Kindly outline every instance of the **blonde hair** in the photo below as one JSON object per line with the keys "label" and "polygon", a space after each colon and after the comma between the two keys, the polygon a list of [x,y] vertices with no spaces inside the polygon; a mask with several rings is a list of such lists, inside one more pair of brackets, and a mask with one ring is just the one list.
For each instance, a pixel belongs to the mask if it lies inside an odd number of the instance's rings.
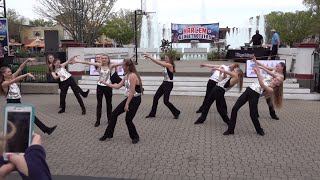
{"label": "blonde hair", "polygon": [[7,122],[8,124],[11,128],[11,132],[6,134],[7,135],[1,135],[0,138],[0,154],[2,154],[6,147],[5,146],[6,143],[5,142],[9,139],[13,137],[16,132],[16,128],[12,122],[8,121]]}
{"label": "blonde hair", "polygon": [[[239,85],[239,92],[241,92],[243,85],[243,80],[244,74],[241,68],[237,67],[236,69],[235,67],[235,71],[236,71],[239,78],[238,87]],[[238,67],[238,64],[237,65]]]}
{"label": "blonde hair", "polygon": [[273,102],[276,108],[282,108],[283,100],[283,83],[280,84],[280,85],[273,88]]}

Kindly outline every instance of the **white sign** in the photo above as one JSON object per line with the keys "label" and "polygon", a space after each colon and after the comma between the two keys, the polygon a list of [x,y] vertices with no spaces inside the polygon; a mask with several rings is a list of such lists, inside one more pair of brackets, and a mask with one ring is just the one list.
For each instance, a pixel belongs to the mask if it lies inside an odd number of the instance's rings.
{"label": "white sign", "polygon": [[[91,65],[90,66],[90,75],[97,75],[98,77],[99,73],[96,68],[95,66]],[[117,72],[119,76],[123,76],[124,75],[124,71],[122,67],[123,66],[119,66],[116,68],[116,72]],[[116,63],[114,64],[122,63],[123,61],[123,59],[111,59],[111,63]],[[95,62],[95,59],[93,58],[90,59],[91,62]]]}
{"label": "white sign", "polygon": [[[246,77],[250,77],[254,78],[257,77],[257,76],[253,69],[255,67],[255,63],[251,60],[247,60],[246,63]],[[286,63],[285,60],[256,60],[259,62],[263,64],[268,67],[274,67],[279,63],[281,62]],[[263,70],[261,68],[260,72],[263,77],[264,77],[268,74]]]}

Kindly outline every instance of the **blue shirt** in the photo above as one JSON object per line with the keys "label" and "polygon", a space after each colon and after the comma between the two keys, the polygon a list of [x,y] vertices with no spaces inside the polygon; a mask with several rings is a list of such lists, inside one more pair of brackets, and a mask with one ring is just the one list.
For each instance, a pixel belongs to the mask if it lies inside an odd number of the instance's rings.
{"label": "blue shirt", "polygon": [[276,33],[274,33],[272,37],[272,39],[271,44],[274,45],[278,45],[279,35]]}

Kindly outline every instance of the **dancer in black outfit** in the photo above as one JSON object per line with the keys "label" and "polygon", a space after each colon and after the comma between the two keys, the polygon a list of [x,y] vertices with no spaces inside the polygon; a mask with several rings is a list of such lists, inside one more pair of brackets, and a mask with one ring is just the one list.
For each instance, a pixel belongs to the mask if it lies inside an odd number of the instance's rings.
{"label": "dancer in black outfit", "polygon": [[99,82],[111,87],[118,89],[125,85],[125,94],[126,98],[115,108],[111,115],[111,120],[103,136],[98,140],[103,141],[109,138],[113,138],[114,131],[117,121],[118,116],[126,111],[125,121],[128,128],[129,134],[133,144],[139,143],[139,136],[133,123],[133,119],[141,103],[141,95],[143,91],[142,82],[140,77],[136,70],[134,63],[129,59],[125,59],[122,66],[126,74],[125,76],[119,84],[112,84],[102,81]]}
{"label": "dancer in black outfit", "polygon": [[[283,85],[282,87],[283,80],[283,76],[276,76],[269,82],[265,81],[261,75],[259,65],[258,67],[256,62],[256,67],[255,66],[254,70],[257,74],[258,80],[258,82],[252,83],[239,98],[236,102],[232,110],[231,116],[228,127],[227,131],[222,134],[227,135],[234,134],[234,130],[235,128],[238,110],[248,101],[249,101],[250,116],[255,128],[257,133],[262,136],[264,136],[264,131],[261,127],[258,118],[258,112],[257,108],[260,95],[265,94],[265,96],[269,96],[273,95],[274,99],[274,103],[276,107],[281,107],[282,103],[283,95]],[[255,57],[253,57],[253,61],[257,62]]]}
{"label": "dancer in black outfit", "polygon": [[[29,73],[18,76],[19,74],[24,68],[28,62],[33,62],[36,60],[32,58],[30,58],[23,62],[15,73],[11,72],[10,68],[6,67],[1,67],[0,70],[0,86],[1,84],[0,91],[0,95],[6,95],[7,101],[7,103],[21,103],[21,93],[19,88],[16,82],[18,82],[27,77],[30,77],[34,79],[33,75]],[[57,126],[55,126],[50,128],[43,124],[35,115],[35,119],[34,123],[45,133],[49,134],[49,135],[55,130]]]}
{"label": "dancer in black outfit", "polygon": [[235,85],[239,83],[239,91],[240,93],[242,88],[243,82],[243,72],[240,68],[236,68],[232,71],[230,72],[220,68],[213,68],[213,70],[219,71],[224,74],[224,79],[217,83],[217,84],[210,92],[207,98],[204,103],[202,113],[200,117],[198,119],[194,124],[202,124],[206,119],[209,110],[213,102],[216,100],[216,107],[218,111],[224,122],[228,124],[229,122],[229,118],[227,114],[227,109],[226,102],[224,97],[225,93],[229,90]]}
{"label": "dancer in black outfit", "polygon": [[[52,77],[53,75],[54,79],[60,79],[61,83],[61,89],[60,96],[61,108],[59,112],[57,113],[65,113],[66,103],[65,101],[68,89],[70,86],[82,109],[82,115],[85,115],[86,113],[86,109],[83,102],[81,96],[80,98],[80,94],[79,89],[81,89],[77,84],[72,76],[65,68],[66,66],[74,60],[76,56],[73,57],[65,62],[65,63],[60,64],[60,60],[59,59],[55,59],[53,62],[53,64],[52,68],[54,72],[52,72]],[[89,91],[89,89],[87,92],[88,95]]]}
{"label": "dancer in black outfit", "polygon": [[[211,91],[216,85],[220,80],[219,78],[220,76],[220,71],[213,70],[212,73],[213,73],[209,80],[208,80],[207,84],[205,97],[202,104],[198,110],[197,109],[196,113],[201,113],[204,107],[205,102],[208,98],[209,95]],[[229,66],[224,65],[220,65],[202,64],[200,65],[201,69],[202,67],[215,68],[222,68],[227,71],[233,71],[234,69],[239,67],[240,66],[236,63]],[[221,106],[225,106],[222,108],[226,109],[228,109],[227,108],[226,104],[222,105],[221,103]]]}
{"label": "dancer in black outfit", "polygon": [[[55,79],[52,75],[53,70],[54,72],[53,67],[53,62],[55,59],[54,55],[50,54],[47,55],[46,63],[48,70],[48,82],[54,82],[54,81],[58,82],[59,88],[61,91],[61,83],[60,79]],[[78,86],[77,85],[77,89],[80,94],[85,98],[87,97],[89,93],[89,89],[85,92]],[[64,107],[62,105],[62,103],[60,100],[59,107],[60,108]]]}
{"label": "dancer in black outfit", "polygon": [[165,61],[163,62],[153,58],[152,56],[146,53],[143,53],[145,57],[150,59],[155,63],[163,67],[163,74],[164,78],[163,82],[158,89],[155,95],[154,96],[152,108],[150,113],[145,117],[147,118],[151,118],[155,117],[157,109],[158,103],[158,101],[163,94],[165,96],[163,97],[164,103],[170,110],[174,116],[174,119],[178,119],[180,114],[180,111],[176,108],[174,106],[170,101],[169,103],[170,94],[173,88],[173,73],[175,73],[175,66],[173,57],[170,57],[168,53],[165,56]]}
{"label": "dancer in black outfit", "polygon": [[112,74],[116,73],[115,70],[116,67],[122,65],[122,63],[118,64],[111,64],[109,56],[107,55],[101,54],[103,55],[98,55],[96,56],[97,60],[97,62],[92,62],[84,61],[74,60],[74,63],[79,63],[84,64],[91,65],[95,66],[100,76],[99,75],[99,80],[97,84],[96,94],[97,102],[96,117],[96,121],[94,126],[97,127],[100,125],[100,121],[102,112],[102,103],[103,95],[105,96],[106,102],[108,123],[110,122],[112,110],[112,88],[105,85],[105,84],[99,82],[101,81],[109,83],[112,82],[111,79]]}

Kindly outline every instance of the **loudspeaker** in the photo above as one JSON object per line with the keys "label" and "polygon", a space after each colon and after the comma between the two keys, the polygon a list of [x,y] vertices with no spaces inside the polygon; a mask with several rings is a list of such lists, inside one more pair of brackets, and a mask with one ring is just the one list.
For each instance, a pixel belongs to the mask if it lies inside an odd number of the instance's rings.
{"label": "loudspeaker", "polygon": [[44,31],[45,43],[45,51],[48,52],[52,52],[56,51],[55,52],[59,51],[59,35],[58,30],[46,30]]}

